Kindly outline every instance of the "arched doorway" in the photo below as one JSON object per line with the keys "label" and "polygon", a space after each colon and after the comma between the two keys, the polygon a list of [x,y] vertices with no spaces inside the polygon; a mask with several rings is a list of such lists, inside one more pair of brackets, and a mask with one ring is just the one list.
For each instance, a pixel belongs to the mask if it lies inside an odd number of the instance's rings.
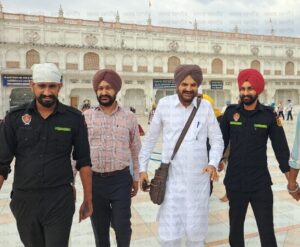
{"label": "arched doorway", "polygon": [[98,106],[98,102],[96,96],[96,95],[93,89],[81,88],[71,89],[70,100],[70,105],[74,107],[75,108],[79,108],[77,109],[81,110],[85,100],[89,100],[91,104],[92,107]]}
{"label": "arched doorway", "polygon": [[297,89],[279,89],[277,90],[276,90],[274,98],[275,98],[275,103],[278,104],[280,102],[282,102],[285,107],[287,104],[287,100],[290,99],[294,105],[298,105],[299,104],[299,100],[298,91]]}
{"label": "arched doorway", "polygon": [[125,94],[123,106],[128,109],[131,107],[133,107],[136,109],[136,113],[141,114],[145,112],[146,108],[146,101],[145,97],[144,90],[140,89],[127,89]]}

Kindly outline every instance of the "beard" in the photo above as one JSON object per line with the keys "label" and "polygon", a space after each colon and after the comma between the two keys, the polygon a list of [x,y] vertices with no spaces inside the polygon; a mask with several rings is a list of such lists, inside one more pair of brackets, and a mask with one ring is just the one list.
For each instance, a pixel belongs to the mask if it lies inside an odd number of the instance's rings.
{"label": "beard", "polygon": [[244,96],[246,95],[240,95],[240,99],[243,104],[249,106],[247,105],[251,105],[258,99],[258,95],[257,94],[255,95],[250,95]]}
{"label": "beard", "polygon": [[178,96],[181,102],[184,103],[188,104],[192,103],[193,100],[196,95],[197,97],[197,93],[196,93],[193,91],[185,91],[185,90],[181,92],[177,91]]}
{"label": "beard", "polygon": [[98,101],[101,106],[106,106],[106,107],[110,106],[114,103],[116,99],[116,95],[112,96],[108,95],[102,95],[97,97]]}
{"label": "beard", "polygon": [[56,104],[58,100],[56,96],[53,95],[47,96],[41,94],[37,99],[37,100],[43,107],[50,108]]}

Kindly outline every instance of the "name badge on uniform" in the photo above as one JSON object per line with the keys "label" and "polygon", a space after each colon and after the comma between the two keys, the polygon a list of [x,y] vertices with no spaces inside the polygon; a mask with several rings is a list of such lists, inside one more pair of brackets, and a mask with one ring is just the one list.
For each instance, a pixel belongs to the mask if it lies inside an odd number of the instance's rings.
{"label": "name badge on uniform", "polygon": [[32,118],[32,116],[28,114],[24,114],[22,117],[22,121],[24,124],[25,125],[30,125]]}

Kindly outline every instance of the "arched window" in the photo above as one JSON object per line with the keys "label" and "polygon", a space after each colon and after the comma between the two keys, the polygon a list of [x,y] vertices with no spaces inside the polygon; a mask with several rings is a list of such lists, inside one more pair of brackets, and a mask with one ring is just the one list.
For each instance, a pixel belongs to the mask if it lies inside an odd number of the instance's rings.
{"label": "arched window", "polygon": [[46,57],[46,62],[49,63],[54,63],[59,69],[59,57],[57,53],[52,51],[48,53]]}
{"label": "arched window", "polygon": [[169,58],[168,61],[168,73],[174,73],[176,68],[177,68],[178,65],[180,65],[180,59],[178,58],[179,57],[173,56]]}
{"label": "arched window", "polygon": [[226,74],[234,75],[232,74],[234,74],[234,67],[235,69],[234,61],[232,60],[227,60],[227,65]]}
{"label": "arched window", "polygon": [[30,69],[31,68],[33,64],[37,64],[40,63],[40,56],[39,52],[35,51],[37,50],[32,49],[32,50],[27,51],[26,56],[26,68]]}
{"label": "arched window", "polygon": [[147,58],[146,58],[142,56],[143,57],[139,57],[138,59],[138,63],[137,64],[138,66],[137,70],[138,68],[138,72],[147,72],[148,70],[148,65]]}
{"label": "arched window", "polygon": [[93,52],[89,52],[85,54],[84,55],[84,70],[98,70],[99,68],[99,55]]}
{"label": "arched window", "polygon": [[266,61],[264,63],[264,70],[263,74],[266,75],[270,75],[271,73],[272,66],[270,62]]}
{"label": "arched window", "polygon": [[216,60],[215,58],[212,62],[212,74],[223,74],[223,63],[221,59],[216,58]]}
{"label": "arched window", "polygon": [[285,75],[294,75],[294,63],[292,62],[287,62],[285,66]]}
{"label": "arched window", "polygon": [[114,56],[112,55],[106,55],[105,60],[105,68],[109,69],[116,70],[116,60]]}
{"label": "arched window", "polygon": [[6,57],[6,67],[9,68],[20,68],[20,63],[19,61],[20,59],[18,51],[14,50],[9,50],[8,52],[7,50]]}
{"label": "arched window", "polygon": [[255,61],[252,61],[250,66],[252,69],[256,69],[256,70],[260,71],[260,62],[257,60],[253,60]]}
{"label": "arched window", "polygon": [[123,71],[126,72],[132,72],[133,70],[133,62],[131,56],[127,55],[123,57]]}
{"label": "arched window", "polygon": [[66,59],[66,69],[69,70],[78,70],[78,55],[75,53],[74,53],[71,52],[67,54]]}
{"label": "arched window", "polygon": [[161,58],[160,57],[156,57],[154,60],[154,65],[153,72],[159,73],[163,72],[163,63]]}

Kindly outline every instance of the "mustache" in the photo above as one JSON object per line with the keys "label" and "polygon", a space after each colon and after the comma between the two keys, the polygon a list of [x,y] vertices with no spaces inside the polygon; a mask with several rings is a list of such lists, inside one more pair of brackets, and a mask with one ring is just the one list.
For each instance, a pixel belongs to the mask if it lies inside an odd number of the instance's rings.
{"label": "mustache", "polygon": [[243,99],[248,98],[249,99],[253,99],[257,97],[250,95],[241,95],[240,98]]}
{"label": "mustache", "polygon": [[243,104],[247,105],[251,105],[252,104],[258,99],[258,95],[240,95],[240,98]]}
{"label": "mustache", "polygon": [[98,97],[98,99],[107,98],[108,98],[112,99],[113,97],[109,95],[102,95]]}
{"label": "mustache", "polygon": [[182,91],[182,94],[186,94],[195,95],[195,92],[193,91]]}
{"label": "mustache", "polygon": [[[114,102],[116,100],[116,96],[104,95],[99,96],[97,97],[98,101],[101,104],[99,105],[106,106],[111,106]],[[105,98],[109,99],[107,100],[109,101],[105,101],[103,102],[104,97]]]}
{"label": "mustache", "polygon": [[41,99],[50,98],[54,100],[58,99],[53,95],[45,96],[47,95],[40,95],[39,99],[40,98]]}

